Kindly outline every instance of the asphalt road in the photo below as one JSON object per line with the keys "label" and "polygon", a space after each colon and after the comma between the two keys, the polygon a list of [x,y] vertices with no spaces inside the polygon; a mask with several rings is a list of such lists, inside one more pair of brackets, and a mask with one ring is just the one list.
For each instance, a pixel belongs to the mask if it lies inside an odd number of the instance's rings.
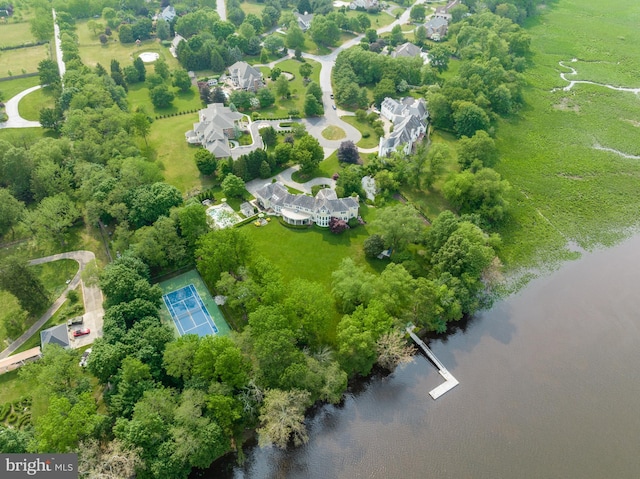
{"label": "asphalt road", "polygon": [[8,357],[41,328],[55,314],[65,301],[68,291],[74,289],[81,284],[85,310],[83,325],[75,326],[72,329],[79,329],[90,328],[91,334],[76,338],[69,334],[71,347],[75,349],[92,343],[98,337],[102,336],[104,310],[102,304],[103,300],[102,293],[97,285],[89,286],[82,281],[81,275],[88,263],[95,260],[95,254],[90,251],[81,250],[63,253],[32,260],[28,264],[35,265],[65,259],[73,259],[79,263],[79,269],[66,288],[44,315],[6,349],[0,353],[0,359]]}

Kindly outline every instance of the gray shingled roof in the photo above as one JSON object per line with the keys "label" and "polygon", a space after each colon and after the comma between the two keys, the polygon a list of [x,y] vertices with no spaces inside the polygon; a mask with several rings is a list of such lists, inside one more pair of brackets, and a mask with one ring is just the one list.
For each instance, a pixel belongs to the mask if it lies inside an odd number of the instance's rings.
{"label": "gray shingled roof", "polygon": [[69,338],[66,324],[63,324],[41,331],[40,335],[41,337],[41,345],[44,349],[45,344],[56,344],[65,348],[69,348]]}

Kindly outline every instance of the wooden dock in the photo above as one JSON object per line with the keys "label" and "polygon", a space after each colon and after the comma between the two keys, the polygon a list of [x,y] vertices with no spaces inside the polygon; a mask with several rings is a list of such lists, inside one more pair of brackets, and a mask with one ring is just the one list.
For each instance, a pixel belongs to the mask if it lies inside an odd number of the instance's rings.
{"label": "wooden dock", "polygon": [[409,325],[406,330],[414,341],[434,364],[437,368],[440,375],[445,379],[444,383],[430,391],[430,396],[435,400],[458,385],[459,383],[455,377],[447,370],[430,349],[413,331],[414,325]]}

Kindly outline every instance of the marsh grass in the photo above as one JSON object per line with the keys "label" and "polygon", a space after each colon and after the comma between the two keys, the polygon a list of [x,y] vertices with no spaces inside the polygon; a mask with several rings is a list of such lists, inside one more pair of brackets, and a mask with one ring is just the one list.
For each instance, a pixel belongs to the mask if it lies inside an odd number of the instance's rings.
{"label": "marsh grass", "polygon": [[528,84],[524,92],[525,106],[517,116],[499,121],[497,142],[502,158],[496,168],[512,185],[510,214],[499,230],[503,238],[503,245],[499,251],[503,261],[511,271],[576,258],[576,251],[567,245],[573,243],[586,250],[613,244],[638,225],[640,160],[626,159],[619,155],[593,149],[596,143],[632,155],[640,155],[640,138],[637,121],[640,117],[640,100],[635,94],[614,91],[595,85],[577,84],[569,91],[551,91],[568,85],[558,75],[565,71],[557,62],[578,58],[578,62],[568,63],[579,71],[578,79],[640,88],[640,79],[632,75],[640,66],[640,33],[637,29],[635,3],[631,0],[612,0],[605,6],[572,1],[557,3],[547,9],[542,17],[530,22],[535,64],[524,76]]}

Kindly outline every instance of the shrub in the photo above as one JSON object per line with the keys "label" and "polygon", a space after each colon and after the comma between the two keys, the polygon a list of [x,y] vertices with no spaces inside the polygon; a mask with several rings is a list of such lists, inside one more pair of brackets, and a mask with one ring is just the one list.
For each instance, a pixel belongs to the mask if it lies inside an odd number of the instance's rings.
{"label": "shrub", "polygon": [[362,137],[365,138],[369,138],[371,136],[369,131],[364,131],[366,132],[362,133]]}
{"label": "shrub", "polygon": [[0,409],[0,422],[3,422],[7,417],[7,416],[11,410],[11,403],[4,403]]}
{"label": "shrub", "polygon": [[31,420],[31,415],[29,414],[23,414],[19,419],[16,424],[18,428],[21,428],[30,424]]}
{"label": "shrub", "polygon": [[17,414],[15,412],[11,412],[8,417],[7,420],[8,424],[14,424],[18,418]]}
{"label": "shrub", "polygon": [[67,297],[71,303],[76,303],[79,299],[79,293],[75,290],[71,290],[67,292]]}

